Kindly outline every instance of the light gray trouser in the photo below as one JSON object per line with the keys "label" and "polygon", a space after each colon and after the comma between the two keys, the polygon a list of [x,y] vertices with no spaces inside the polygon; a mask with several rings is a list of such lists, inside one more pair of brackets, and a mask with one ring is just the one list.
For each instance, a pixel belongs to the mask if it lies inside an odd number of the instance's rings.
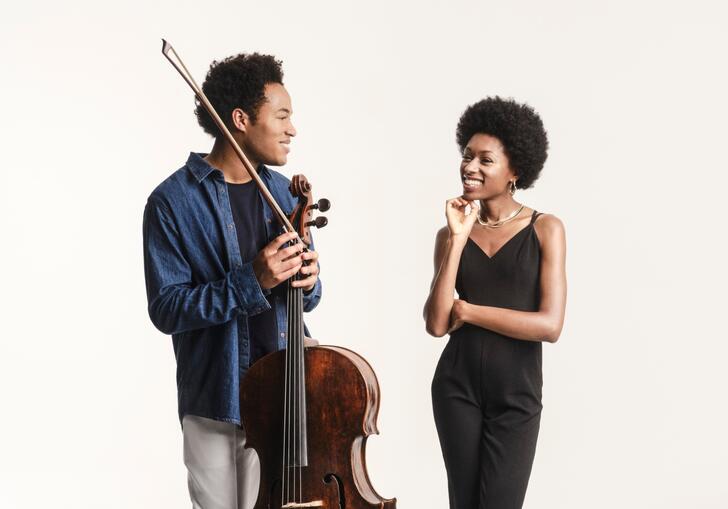
{"label": "light gray trouser", "polygon": [[251,449],[245,449],[245,432],[240,426],[191,415],[183,417],[184,462],[188,470],[188,485],[193,509],[252,509],[257,497],[260,478],[260,467],[257,453]]}

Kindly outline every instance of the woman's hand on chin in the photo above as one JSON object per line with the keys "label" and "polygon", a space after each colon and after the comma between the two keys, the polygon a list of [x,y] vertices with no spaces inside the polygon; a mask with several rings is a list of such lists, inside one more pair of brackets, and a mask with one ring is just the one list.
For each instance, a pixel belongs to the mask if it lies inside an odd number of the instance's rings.
{"label": "woman's hand on chin", "polygon": [[[477,200],[473,201],[468,201],[461,197],[457,197],[446,201],[446,216],[451,240],[455,238],[462,240],[466,240],[470,233],[479,213],[480,204]],[[466,214],[466,209],[469,205],[470,209]]]}

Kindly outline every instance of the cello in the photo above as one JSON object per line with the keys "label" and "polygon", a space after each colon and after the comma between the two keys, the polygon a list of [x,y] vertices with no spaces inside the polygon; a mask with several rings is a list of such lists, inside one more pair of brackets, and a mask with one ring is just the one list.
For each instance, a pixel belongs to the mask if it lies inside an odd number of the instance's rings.
{"label": "cello", "polygon": [[[365,450],[368,435],[378,433],[376,422],[379,406],[379,385],[374,371],[365,359],[353,351],[337,346],[304,347],[303,289],[290,286],[290,279],[287,283],[287,348],[264,356],[249,369],[240,387],[240,411],[246,434],[246,446],[255,449],[260,460],[260,484],[255,509],[298,509],[308,508],[341,509],[396,509],[396,499],[384,499],[372,487],[366,468]],[[285,231],[296,232],[298,237],[292,241],[306,250],[311,243],[310,227],[324,227],[328,221],[322,216],[312,219],[314,210],[326,211],[330,205],[326,199],[313,203],[310,184],[302,174],[294,176],[289,187],[292,194],[299,202],[289,217],[282,211],[217,113],[169,43],[163,39],[162,52],[192,89],[238,156]]]}

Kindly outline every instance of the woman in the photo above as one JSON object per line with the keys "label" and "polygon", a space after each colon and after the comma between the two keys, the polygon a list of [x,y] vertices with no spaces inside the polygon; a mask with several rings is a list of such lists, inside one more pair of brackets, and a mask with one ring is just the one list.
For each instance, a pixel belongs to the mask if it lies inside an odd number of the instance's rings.
{"label": "woman", "polygon": [[541,411],[541,343],[557,341],[563,324],[566,296],[564,226],[554,215],[539,213],[514,199],[516,188],[527,189],[536,181],[547,157],[548,141],[541,119],[530,106],[493,96],[468,107],[461,117],[457,129],[457,141],[462,154],[460,173],[464,194],[446,202],[447,225],[437,233],[435,251],[435,274],[424,312],[428,333],[439,338],[449,332],[451,338],[443,351],[432,382],[433,410],[447,473],[451,509],[509,509],[522,507],[535,452]]}

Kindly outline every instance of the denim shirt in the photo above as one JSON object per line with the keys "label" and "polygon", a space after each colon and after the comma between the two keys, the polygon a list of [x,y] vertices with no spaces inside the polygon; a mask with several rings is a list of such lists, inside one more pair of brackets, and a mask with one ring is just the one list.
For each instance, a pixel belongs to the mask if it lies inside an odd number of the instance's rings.
{"label": "denim shirt", "polygon": [[[149,316],[156,328],[172,337],[177,366],[178,410],[180,422],[188,414],[240,424],[239,385],[249,367],[251,353],[248,317],[270,309],[269,294],[276,317],[278,348],[285,349],[287,329],[286,284],[281,284],[271,290],[261,289],[250,262],[243,264],[223,173],[209,165],[203,158],[205,154],[191,153],[186,164],[161,183],[149,196],[144,212],[143,225],[144,264]],[[285,213],[290,214],[297,202],[288,189],[290,180],[261,164],[258,174]],[[281,233],[279,224],[267,202],[261,198],[269,241]],[[318,280],[313,290],[304,293],[304,312],[314,309],[321,297],[321,284]]]}

